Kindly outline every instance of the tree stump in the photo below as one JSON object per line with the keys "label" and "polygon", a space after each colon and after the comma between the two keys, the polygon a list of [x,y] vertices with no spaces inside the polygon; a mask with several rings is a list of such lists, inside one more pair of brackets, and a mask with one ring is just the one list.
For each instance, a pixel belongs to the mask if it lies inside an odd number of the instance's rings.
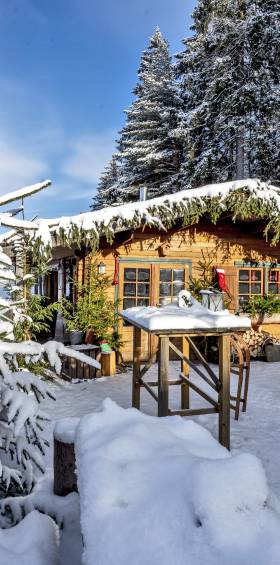
{"label": "tree stump", "polygon": [[65,496],[72,492],[77,492],[77,479],[75,471],[76,470],[75,455],[74,443],[65,443],[58,439],[54,435],[54,494],[61,496]]}

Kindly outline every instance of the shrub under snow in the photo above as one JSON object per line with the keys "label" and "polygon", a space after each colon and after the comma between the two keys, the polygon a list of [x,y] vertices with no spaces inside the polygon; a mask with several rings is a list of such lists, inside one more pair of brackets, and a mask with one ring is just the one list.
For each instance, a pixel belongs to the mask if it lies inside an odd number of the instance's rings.
{"label": "shrub under snow", "polygon": [[45,516],[34,510],[18,525],[8,530],[0,530],[0,565],[58,565],[58,535],[57,528],[53,520],[47,516]]}

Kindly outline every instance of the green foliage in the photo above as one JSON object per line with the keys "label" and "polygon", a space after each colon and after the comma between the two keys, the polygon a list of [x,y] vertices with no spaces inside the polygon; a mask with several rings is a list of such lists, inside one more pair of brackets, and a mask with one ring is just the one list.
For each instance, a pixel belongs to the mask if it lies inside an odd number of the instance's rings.
{"label": "green foliage", "polygon": [[84,284],[73,280],[74,290],[77,296],[77,300],[74,306],[65,299],[61,299],[59,307],[65,321],[68,331],[77,330],[85,332],[90,330],[93,334],[95,340],[98,342],[105,340],[116,350],[120,349],[121,343],[116,329],[117,317],[116,311],[117,307],[117,303],[108,298],[108,291],[112,284],[110,278],[98,273],[98,268],[96,263],[90,263],[86,269]]}
{"label": "green foliage", "polygon": [[26,289],[26,294],[25,299],[22,305],[19,309],[20,316],[14,327],[14,334],[16,341],[22,341],[36,339],[40,333],[50,333],[50,325],[54,318],[54,314],[57,309],[57,304],[47,304],[47,298],[43,296],[31,294],[30,289],[30,280],[28,284],[29,288]]}
{"label": "green foliage", "polygon": [[245,305],[243,307],[243,311],[253,316],[258,315],[267,315],[269,316],[275,313],[280,313],[280,297],[276,295],[270,294],[268,295],[251,297],[250,301]]}
{"label": "green foliage", "polygon": [[198,267],[199,277],[192,277],[190,280],[190,285],[189,287],[190,291],[197,300],[201,300],[200,291],[205,289],[217,287],[217,283],[215,279],[214,268],[216,257],[216,251],[205,253],[202,248],[201,251],[202,259],[198,263]]}

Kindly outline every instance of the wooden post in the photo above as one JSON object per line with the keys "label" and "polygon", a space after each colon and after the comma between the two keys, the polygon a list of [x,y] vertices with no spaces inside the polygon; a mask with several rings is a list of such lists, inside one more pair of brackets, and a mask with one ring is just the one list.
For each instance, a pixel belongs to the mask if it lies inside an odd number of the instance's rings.
{"label": "wooden post", "polygon": [[62,442],[54,436],[54,494],[61,496],[65,496],[72,492],[77,491],[77,478],[75,472],[75,458],[74,443],[66,443]]}
{"label": "wooden post", "polygon": [[116,355],[115,351],[112,351],[108,353],[101,352],[101,371],[103,376],[112,376],[116,374]]}
{"label": "wooden post", "polygon": [[221,335],[219,338],[219,378],[222,385],[219,394],[219,403],[220,407],[219,418],[219,442],[228,449],[230,449],[230,335]]}
{"label": "wooden post", "polygon": [[[189,387],[184,383],[182,383],[181,388],[181,408],[184,409],[188,409],[190,406],[190,394]],[[182,351],[183,355],[189,358],[189,353],[190,349],[189,347],[189,343],[185,337],[183,335],[182,340]],[[181,371],[185,377],[189,378],[189,366],[183,359],[181,362]]]}
{"label": "wooden post", "polygon": [[159,336],[159,348],[158,371],[158,416],[168,416],[168,384],[169,362],[169,337],[163,336]]}
{"label": "wooden post", "polygon": [[134,326],[133,331],[133,373],[132,396],[132,406],[140,410],[140,388],[139,379],[141,367],[141,329]]}

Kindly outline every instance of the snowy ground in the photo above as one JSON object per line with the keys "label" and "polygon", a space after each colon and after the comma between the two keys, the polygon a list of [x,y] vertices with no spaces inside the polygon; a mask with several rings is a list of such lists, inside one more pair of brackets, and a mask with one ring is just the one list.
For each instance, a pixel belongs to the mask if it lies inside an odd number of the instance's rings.
{"label": "snowy ground", "polygon": [[[246,451],[256,455],[261,459],[265,469],[270,489],[280,497],[280,480],[279,476],[280,458],[280,452],[278,448],[280,428],[279,412],[280,396],[280,363],[268,364],[264,362],[252,362],[248,409],[246,414],[241,413],[240,420],[235,422],[233,412],[231,420],[232,430],[231,436],[232,452]],[[46,403],[44,408],[51,416],[52,420],[48,429],[50,436],[55,421],[67,417],[78,417],[101,409],[102,402],[106,397],[110,397],[123,407],[131,407],[131,371],[117,376],[73,384],[61,383],[51,385],[57,399],[55,403],[50,400]],[[81,541],[79,535],[79,528],[76,517],[78,513],[74,512],[71,519],[70,515],[65,526],[62,539],[61,552],[61,565],[80,565]],[[217,417],[213,415],[206,415],[193,418],[217,437]],[[146,414],[156,415],[156,406],[154,401],[145,390],[141,390],[141,408]],[[170,387],[170,405],[174,407],[179,406],[179,387]],[[191,392],[191,406],[204,406],[204,401]],[[170,377],[175,376],[179,370],[179,363],[173,362],[170,369]],[[155,379],[155,367],[147,374],[147,378]],[[51,468],[52,455],[50,449],[49,456],[49,464]],[[236,385],[232,379],[232,387],[234,392]],[[196,383],[199,378],[195,375]],[[200,386],[205,385],[200,382]]]}

